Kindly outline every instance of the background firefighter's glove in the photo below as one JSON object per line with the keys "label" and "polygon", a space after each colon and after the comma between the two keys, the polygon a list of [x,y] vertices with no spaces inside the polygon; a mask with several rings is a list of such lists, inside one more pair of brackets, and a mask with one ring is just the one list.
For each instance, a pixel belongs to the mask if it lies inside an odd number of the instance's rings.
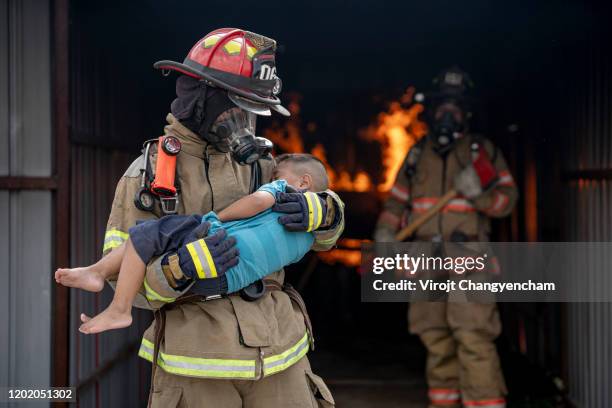
{"label": "background firefighter's glove", "polygon": [[473,199],[477,197],[493,185],[494,185],[498,178],[497,170],[491,161],[487,151],[480,145],[476,159],[468,166],[456,175],[454,182],[455,189],[465,197],[469,199]]}
{"label": "background firefighter's glove", "polygon": [[473,199],[482,194],[483,190],[481,185],[481,181],[476,171],[472,165],[469,165],[456,175],[454,181],[454,189],[465,197],[469,199]]}
{"label": "background firefighter's glove", "polygon": [[295,193],[278,193],[276,199],[276,203],[272,208],[273,211],[287,213],[279,218],[279,222],[289,231],[295,232],[300,231],[310,232],[325,226],[324,223],[327,213],[327,205],[326,200],[315,193],[309,192],[299,192]]}
{"label": "background firefighter's glove", "polygon": [[215,234],[204,238],[200,237],[203,231],[208,231],[208,228],[203,227],[194,229],[194,240],[179,249],[177,253],[179,260],[179,265],[183,274],[192,279],[200,279],[215,278],[222,275],[230,268],[238,264],[239,260],[239,253],[237,248],[235,248],[236,240],[234,237],[228,237],[226,231],[223,229],[218,230]]}

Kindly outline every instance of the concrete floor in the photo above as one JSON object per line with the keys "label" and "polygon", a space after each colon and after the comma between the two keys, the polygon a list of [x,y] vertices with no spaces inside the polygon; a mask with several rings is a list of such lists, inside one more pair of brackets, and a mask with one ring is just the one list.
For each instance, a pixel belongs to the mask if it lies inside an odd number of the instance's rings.
{"label": "concrete floor", "polygon": [[[309,355],[314,372],[322,376],[330,389],[338,407],[363,408],[372,408],[384,406],[386,408],[425,408],[427,405],[426,386],[420,364],[412,364],[403,358],[392,359],[389,354],[385,355],[380,355],[376,358],[370,354],[345,354],[318,349]],[[396,354],[391,350],[386,350],[392,354]]]}
{"label": "concrete floor", "polygon": [[372,382],[335,381],[331,380],[328,384],[336,401],[336,405],[340,408],[346,407],[355,408],[375,408],[383,406],[386,408],[423,408],[427,407],[425,389],[420,385],[408,383]]}

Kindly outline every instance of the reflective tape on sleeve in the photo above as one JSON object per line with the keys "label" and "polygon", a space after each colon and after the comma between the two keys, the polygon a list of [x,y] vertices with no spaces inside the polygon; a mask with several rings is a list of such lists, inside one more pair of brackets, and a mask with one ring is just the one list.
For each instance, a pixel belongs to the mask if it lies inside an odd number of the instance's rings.
{"label": "reflective tape on sleeve", "polygon": [[104,241],[103,252],[116,248],[123,244],[129,238],[129,234],[125,232],[116,229],[106,230]]}
{"label": "reflective tape on sleeve", "polygon": [[493,202],[490,207],[484,211],[489,214],[494,214],[502,212],[505,208],[509,201],[509,197],[507,195],[496,190],[494,190]]}
{"label": "reflective tape on sleeve", "polygon": [[306,199],[308,207],[308,227],[307,232],[315,231],[321,225],[322,221],[322,209],[320,201],[316,193],[306,192],[304,195]]}
{"label": "reflective tape on sleeve", "polygon": [[[229,359],[213,359],[190,357],[167,354],[159,351],[157,362],[158,366],[168,373],[202,378],[253,379],[256,377],[256,359],[247,360]],[[143,337],[138,354],[141,357],[151,362],[153,361],[154,347],[153,343]]]}
{"label": "reflective tape on sleeve", "polygon": [[406,203],[409,199],[409,190],[405,187],[398,184],[395,184],[392,188],[390,192],[391,196],[393,197],[398,201],[402,203]]}
{"label": "reflective tape on sleeve", "polygon": [[309,342],[308,335],[306,332],[303,337],[294,345],[282,353],[274,355],[264,358],[263,363],[263,368],[264,376],[268,376],[284,370],[299,361],[309,351]]}
{"label": "reflective tape on sleeve", "polygon": [[512,186],[515,184],[512,176],[510,172],[506,170],[507,171],[503,171],[499,172],[499,178],[497,181],[497,185],[500,186]]}
{"label": "reflective tape on sleeve", "polygon": [[212,256],[204,240],[205,239],[200,239],[186,245],[186,246],[194,264],[197,274],[200,279],[213,278],[218,276]]}

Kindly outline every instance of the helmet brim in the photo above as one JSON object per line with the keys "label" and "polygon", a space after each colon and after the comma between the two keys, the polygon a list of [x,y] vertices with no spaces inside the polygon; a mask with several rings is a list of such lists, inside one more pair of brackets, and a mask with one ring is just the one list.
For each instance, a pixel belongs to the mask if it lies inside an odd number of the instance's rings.
{"label": "helmet brim", "polygon": [[285,108],[281,105],[268,105],[252,101],[248,99],[228,91],[228,98],[237,106],[245,110],[256,114],[262,116],[271,116],[271,109],[285,116],[290,116],[290,112]]}
{"label": "helmet brim", "polygon": [[[189,65],[169,60],[163,60],[157,62],[153,65],[155,69],[166,70],[172,70],[199,79],[203,79],[220,88],[227,90],[229,94],[242,97],[241,102],[244,105],[250,107],[243,109],[265,116],[270,116],[270,108],[286,116],[290,115],[289,111],[285,108],[281,106],[281,102],[279,98],[275,96],[265,97],[247,89],[243,89],[229,83],[228,79],[232,79],[236,81],[244,81],[249,79],[210,68],[199,66],[195,63]],[[241,107],[237,102],[233,101],[237,105]],[[265,113],[266,109],[268,113]],[[260,111],[260,113],[255,112]]]}

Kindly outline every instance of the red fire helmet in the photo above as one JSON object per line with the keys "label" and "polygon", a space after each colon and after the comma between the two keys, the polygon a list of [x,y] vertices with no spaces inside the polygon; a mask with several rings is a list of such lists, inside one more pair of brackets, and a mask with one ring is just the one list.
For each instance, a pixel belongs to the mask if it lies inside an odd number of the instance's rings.
{"label": "red fire helmet", "polygon": [[289,112],[282,105],[277,95],[281,92],[282,83],[277,74],[275,62],[276,41],[258,34],[235,28],[220,28],[209,33],[194,45],[182,63],[168,60],[157,61],[153,68],[165,70],[173,70],[189,76],[207,81],[212,85],[227,90],[229,98],[238,106],[246,110],[262,115],[270,115],[270,108],[284,115],[289,116]]}

